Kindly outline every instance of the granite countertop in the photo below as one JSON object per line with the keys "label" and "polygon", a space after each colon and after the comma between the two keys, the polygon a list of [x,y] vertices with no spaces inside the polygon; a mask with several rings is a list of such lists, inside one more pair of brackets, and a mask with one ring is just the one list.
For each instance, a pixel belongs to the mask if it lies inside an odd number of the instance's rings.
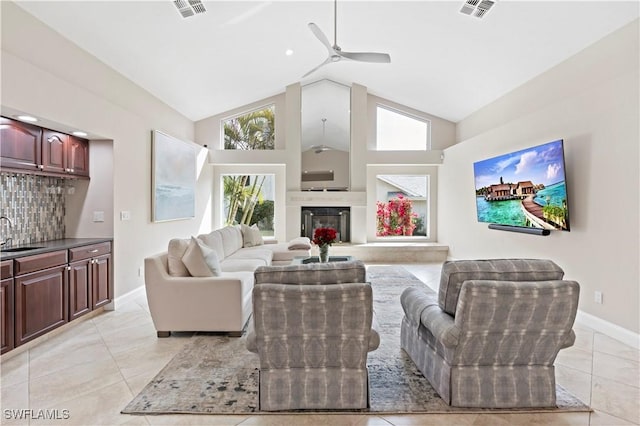
{"label": "granite countertop", "polygon": [[0,251],[0,261],[49,252],[93,244],[113,241],[113,238],[67,238],[55,240],[29,243],[30,244],[13,245],[9,248],[32,247],[34,248],[26,250],[12,252]]}

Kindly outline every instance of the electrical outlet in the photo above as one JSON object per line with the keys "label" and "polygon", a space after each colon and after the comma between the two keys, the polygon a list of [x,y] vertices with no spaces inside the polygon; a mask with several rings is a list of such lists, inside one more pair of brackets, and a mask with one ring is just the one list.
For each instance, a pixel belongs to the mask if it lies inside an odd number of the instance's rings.
{"label": "electrical outlet", "polygon": [[599,304],[603,304],[603,295],[601,291],[595,291],[594,295],[594,299],[595,303]]}

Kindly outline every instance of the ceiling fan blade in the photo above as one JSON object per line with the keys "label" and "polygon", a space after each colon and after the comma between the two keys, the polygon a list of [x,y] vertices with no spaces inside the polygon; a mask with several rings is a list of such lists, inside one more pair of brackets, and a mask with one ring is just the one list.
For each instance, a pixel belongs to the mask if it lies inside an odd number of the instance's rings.
{"label": "ceiling fan blade", "polygon": [[313,33],[329,51],[330,55],[335,53],[335,51],[333,47],[325,35],[316,24],[312,23],[309,23],[308,26]]}
{"label": "ceiling fan blade", "polygon": [[376,63],[390,63],[391,61],[390,55],[386,53],[366,52],[350,52],[336,51],[337,54],[342,57],[356,61]]}
{"label": "ceiling fan blade", "polygon": [[308,76],[323,66],[331,62],[332,62],[331,56],[330,58],[329,56],[326,60],[311,70],[302,76],[302,78],[304,78]]}

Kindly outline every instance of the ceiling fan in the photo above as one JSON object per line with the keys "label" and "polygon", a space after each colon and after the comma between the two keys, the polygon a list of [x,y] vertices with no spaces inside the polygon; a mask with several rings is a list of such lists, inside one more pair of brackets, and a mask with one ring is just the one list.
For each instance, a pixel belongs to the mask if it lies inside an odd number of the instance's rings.
{"label": "ceiling fan", "polygon": [[321,145],[313,145],[309,148],[314,151],[315,154],[319,154],[319,153],[331,150],[332,148],[323,144],[319,144]]}
{"label": "ceiling fan", "polygon": [[334,0],[334,43],[332,46],[325,35],[315,23],[309,23],[308,26],[313,33],[328,50],[329,55],[326,60],[305,74],[302,78],[306,77],[325,65],[332,62],[337,62],[343,59],[365,62],[376,63],[391,63],[390,55],[386,53],[366,52],[343,52],[337,44],[337,0]]}

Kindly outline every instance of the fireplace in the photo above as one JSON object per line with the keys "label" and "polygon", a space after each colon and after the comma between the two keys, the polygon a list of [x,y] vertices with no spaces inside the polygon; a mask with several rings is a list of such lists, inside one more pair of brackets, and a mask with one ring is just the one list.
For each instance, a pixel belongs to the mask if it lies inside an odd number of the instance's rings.
{"label": "fireplace", "polygon": [[302,223],[301,235],[312,239],[315,228],[330,227],[336,229],[339,242],[350,242],[350,207],[301,207],[301,225]]}

